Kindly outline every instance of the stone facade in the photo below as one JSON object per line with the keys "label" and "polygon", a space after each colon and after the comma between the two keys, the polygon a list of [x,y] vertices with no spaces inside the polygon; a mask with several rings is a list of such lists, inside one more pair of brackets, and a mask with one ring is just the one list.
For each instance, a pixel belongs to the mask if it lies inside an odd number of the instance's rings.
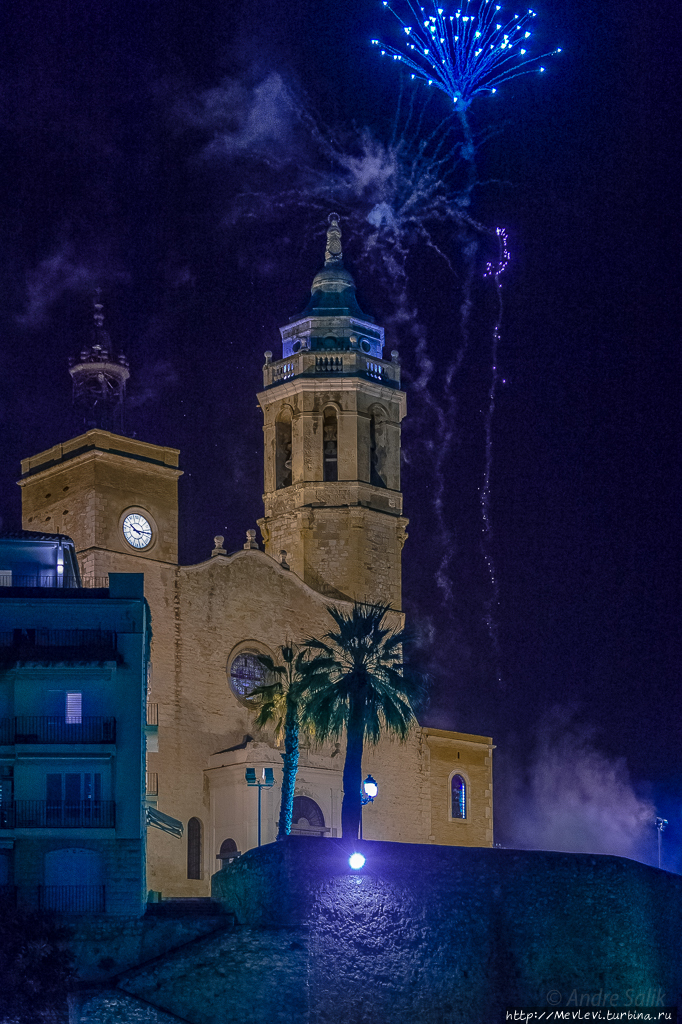
{"label": "stone facade", "polygon": [[[259,401],[264,417],[265,514],[260,525],[266,551],[259,550],[251,530],[243,549],[227,554],[219,536],[209,557],[195,566],[177,565],[177,507],[178,451],[94,430],[22,463],[24,526],[55,521],[73,537],[84,574],[96,577],[112,571],[142,571],[152,616],[152,668],[148,700],[158,703],[158,751],[148,751],[147,769],[158,781],[158,810],[193,826],[195,867],[191,867],[187,842],[154,829],[148,834],[148,886],[168,896],[207,896],[222,844],[228,839],[242,853],[258,843],[257,791],[245,785],[245,768],[274,768],[275,786],[262,794],[262,842],[274,840],[278,812],[281,754],[270,734],[256,732],[253,716],[234,687],[234,674],[245,659],[266,653],[275,658],[281,645],[330,630],[329,602],[350,611],[354,600],[390,605],[402,619],[401,553],[406,534],[400,486],[400,425],[406,408],[397,353],[383,359],[383,331],[357,307],[352,279],[337,259],[315,277],[310,305],[302,316],[282,329],[283,358],[274,362],[267,352]],[[406,744],[387,741],[367,751],[365,766],[380,782],[380,798],[364,811],[367,836],[408,842],[492,845],[491,739],[416,728]],[[303,749],[296,795],[315,802],[327,836],[340,835],[343,746]],[[451,818],[450,775],[461,768],[469,799],[466,821]],[[145,517],[152,538],[137,550],[126,540],[122,523],[133,512]]]}

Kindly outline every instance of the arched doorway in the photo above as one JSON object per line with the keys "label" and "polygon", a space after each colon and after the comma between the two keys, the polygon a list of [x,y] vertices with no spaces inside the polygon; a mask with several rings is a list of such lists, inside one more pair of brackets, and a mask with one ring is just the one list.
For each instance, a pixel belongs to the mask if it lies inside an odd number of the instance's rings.
{"label": "arched doorway", "polygon": [[221,867],[240,856],[240,852],[234,839],[228,838],[222,842],[219,853],[217,855],[217,859],[221,861]]}
{"label": "arched doorway", "polygon": [[305,796],[295,796],[293,802],[291,835],[309,835],[322,836],[329,830],[325,828],[324,816],[318,804],[310,798]]}

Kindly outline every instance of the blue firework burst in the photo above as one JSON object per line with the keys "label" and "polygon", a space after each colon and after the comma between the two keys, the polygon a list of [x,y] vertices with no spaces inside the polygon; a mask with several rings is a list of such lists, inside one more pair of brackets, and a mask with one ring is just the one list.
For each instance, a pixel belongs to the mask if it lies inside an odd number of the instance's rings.
{"label": "blue firework burst", "polygon": [[[531,23],[536,15],[532,9],[521,15],[515,15],[507,22],[503,22],[500,6],[488,0],[473,3],[468,0],[454,14],[449,14],[433,0],[425,7],[415,5],[412,0],[396,0],[395,6],[390,0],[383,0],[383,6],[389,9],[400,23],[405,36],[402,47],[394,46],[375,39],[371,42],[380,48],[382,54],[404,64],[410,69],[412,77],[420,79],[446,93],[460,109],[467,107],[475,96],[485,93],[494,94],[500,84],[518,76],[545,69],[541,62],[550,55],[561,52],[559,48],[537,56],[530,55]],[[405,11],[405,18],[399,13],[401,6]]]}

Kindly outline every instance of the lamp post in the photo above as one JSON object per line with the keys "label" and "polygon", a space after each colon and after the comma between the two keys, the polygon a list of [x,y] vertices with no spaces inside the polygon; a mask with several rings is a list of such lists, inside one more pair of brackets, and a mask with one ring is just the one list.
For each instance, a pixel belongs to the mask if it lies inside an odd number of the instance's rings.
{"label": "lamp post", "polygon": [[[375,779],[369,774],[362,784],[361,793],[361,807],[364,807],[367,803],[372,803],[378,794],[378,785]],[[361,809],[360,824],[360,834],[359,838],[363,839],[363,834],[362,811]]]}
{"label": "lamp post", "polygon": [[656,817],[655,822],[655,826],[657,830],[658,848],[658,867],[661,868],[661,858],[662,838],[662,834],[668,824],[668,820],[660,817]]}
{"label": "lamp post", "polygon": [[256,768],[246,768],[245,777],[248,786],[258,786],[258,847],[261,847],[261,792],[263,788],[271,788],[274,784],[274,777],[273,768],[262,768],[261,781],[256,778]]}

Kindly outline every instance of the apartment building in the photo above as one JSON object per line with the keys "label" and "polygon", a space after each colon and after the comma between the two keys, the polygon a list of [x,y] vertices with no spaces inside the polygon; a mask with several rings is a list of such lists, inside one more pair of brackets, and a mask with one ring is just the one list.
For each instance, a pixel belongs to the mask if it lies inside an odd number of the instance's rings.
{"label": "apartment building", "polygon": [[62,912],[140,915],[145,904],[145,722],[155,717],[145,704],[150,624],[144,593],[144,574],[111,573],[108,580],[81,580],[72,540],[63,535],[23,532],[0,536],[0,893],[27,909],[51,909]]}

